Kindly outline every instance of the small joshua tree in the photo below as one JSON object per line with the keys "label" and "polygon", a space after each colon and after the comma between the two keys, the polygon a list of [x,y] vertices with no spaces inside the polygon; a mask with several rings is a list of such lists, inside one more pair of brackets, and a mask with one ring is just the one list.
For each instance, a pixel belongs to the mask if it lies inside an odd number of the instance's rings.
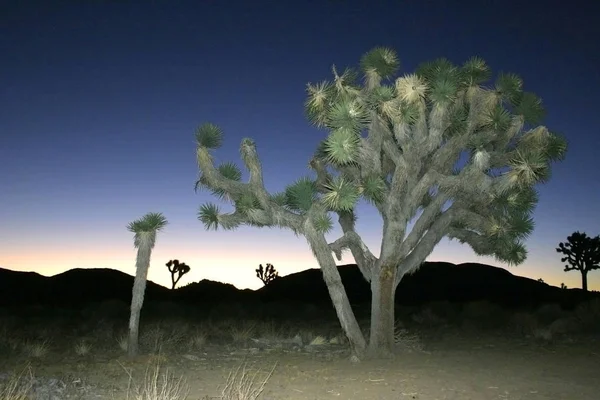
{"label": "small joshua tree", "polygon": [[262,264],[260,264],[258,269],[254,270],[256,271],[256,276],[262,281],[265,286],[273,281],[279,277],[278,273],[275,269],[273,265],[269,263],[267,263],[265,268],[264,269]]}
{"label": "small joshua tree", "polygon": [[[255,142],[247,137],[241,141],[241,158],[249,174],[248,182],[242,182],[242,170],[232,162],[215,165],[212,151],[222,146],[223,134],[220,128],[210,123],[200,126],[196,132],[196,156],[201,175],[196,183],[234,206],[233,212],[222,212],[216,204],[201,205],[198,215],[206,229],[234,229],[242,225],[285,228],[305,237],[321,268],[332,302],[355,357],[366,355],[387,357],[394,352],[394,313],[396,289],[401,280],[418,269],[444,237],[469,245],[479,255],[495,256],[500,261],[515,265],[523,262],[528,254],[523,242],[533,229],[532,213],[538,201],[536,186],[549,180],[552,162],[563,159],[568,145],[563,138],[540,125],[544,112],[540,99],[533,93],[523,92],[523,81],[517,75],[502,73],[490,84],[491,70],[481,58],[473,57],[460,66],[442,58],[422,65],[414,72],[396,78],[400,60],[391,48],[374,48],[360,59],[361,80],[352,68],[341,73],[333,66],[333,81],[307,85],[308,97],[305,106],[308,118],[316,126],[328,130],[308,162],[313,174],[299,179],[279,193],[269,193],[265,187],[262,167]],[[368,346],[351,306],[334,258],[341,260],[344,250],[349,250],[371,290],[371,322]],[[356,230],[357,204],[362,199],[368,201],[383,219],[379,257],[372,253]],[[335,217],[343,235],[331,243],[324,236],[333,229]]]}
{"label": "small joshua tree", "polygon": [[568,289],[567,285],[566,285],[563,283],[561,283],[561,289]]}
{"label": "small joshua tree", "polygon": [[143,217],[130,223],[126,228],[135,234],[134,239],[134,246],[138,249],[136,261],[136,274],[133,286],[129,327],[128,348],[128,355],[132,357],[137,355],[138,351],[139,327],[140,314],[143,304],[146,285],[152,250],[155,246],[156,236],[157,232],[166,226],[168,222],[161,213],[148,213]]}
{"label": "small joshua tree", "polygon": [[576,270],[580,271],[582,278],[582,289],[587,292],[587,275],[591,270],[600,269],[600,236],[593,237],[588,237],[586,233],[581,233],[577,231],[567,237],[566,243],[560,242],[556,251],[566,256],[561,258],[561,262],[568,262],[564,269],[565,272]]}
{"label": "small joshua tree", "polygon": [[168,261],[166,264],[171,275],[172,283],[172,289],[175,289],[176,284],[178,283],[182,276],[188,273],[191,269],[188,265],[184,263],[180,263],[178,259]]}

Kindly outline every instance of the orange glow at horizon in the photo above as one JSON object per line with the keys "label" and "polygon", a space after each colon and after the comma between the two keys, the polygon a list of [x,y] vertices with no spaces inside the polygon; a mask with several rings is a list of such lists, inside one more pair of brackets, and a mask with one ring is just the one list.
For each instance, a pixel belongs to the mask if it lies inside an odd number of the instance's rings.
{"label": "orange glow at horizon", "polygon": [[[153,251],[148,279],[163,286],[171,287],[170,275],[165,265],[168,260],[177,258],[191,267],[191,271],[178,282],[178,287],[205,279],[233,284],[239,289],[259,289],[263,284],[255,275],[254,270],[261,264],[272,263],[282,276],[308,269],[319,267],[305,241],[292,235],[278,235],[277,251],[273,251],[273,247],[270,242],[260,241],[231,245],[223,241],[210,241],[202,246],[194,246],[188,241],[172,241],[157,239],[157,245]],[[109,268],[119,270],[131,275],[135,275],[135,261],[137,250],[127,240],[117,246],[110,245],[98,252],[99,243],[94,243],[95,251],[90,247],[83,246],[68,248],[57,246],[43,248],[37,247],[35,253],[21,249],[9,254],[4,253],[0,261],[0,267],[18,271],[32,271],[47,276],[51,276],[76,268]],[[532,257],[521,266],[511,267],[501,264],[490,258],[477,256],[466,246],[446,241],[439,244],[427,261],[442,261],[458,264],[466,262],[476,262],[505,268],[514,275],[523,276],[535,279],[541,278],[547,283],[554,286],[560,286],[561,282],[572,288],[581,288],[581,276],[576,270],[566,274],[559,263],[554,258]],[[589,290],[600,290],[600,281],[593,272],[588,275]],[[350,253],[346,251],[342,260],[338,265],[355,263]],[[255,239],[273,236],[273,232],[266,231],[255,234]]]}

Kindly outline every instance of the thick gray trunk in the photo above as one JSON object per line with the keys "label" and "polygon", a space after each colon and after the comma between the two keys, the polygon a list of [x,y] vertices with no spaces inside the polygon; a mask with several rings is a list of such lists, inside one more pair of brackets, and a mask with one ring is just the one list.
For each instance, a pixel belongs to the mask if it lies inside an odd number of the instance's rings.
{"label": "thick gray trunk", "polygon": [[364,356],[366,348],[366,342],[352,309],[340,275],[336,265],[330,248],[323,234],[317,232],[309,220],[305,227],[305,235],[316,258],[321,268],[326,285],[337,315],[343,330],[348,338],[354,356],[360,359]]}
{"label": "thick gray trunk", "polygon": [[139,327],[140,315],[143,304],[147,278],[149,268],[151,252],[151,247],[147,243],[141,242],[138,250],[136,262],[136,274],[133,287],[132,294],[131,311],[129,325],[128,350],[128,356],[133,357],[137,355],[139,351],[139,345],[138,341],[139,337]]}
{"label": "thick gray trunk", "polygon": [[342,327],[350,343],[353,354],[360,359],[364,356],[366,348],[366,342],[353,312],[337,267],[331,259],[331,263],[321,264],[324,280],[326,284],[333,304]]}
{"label": "thick gray trunk", "polygon": [[371,310],[371,324],[369,345],[368,352],[370,357],[379,358],[385,358],[393,356],[394,344],[395,312],[396,266],[382,266],[376,275],[372,277],[371,284],[372,299]]}

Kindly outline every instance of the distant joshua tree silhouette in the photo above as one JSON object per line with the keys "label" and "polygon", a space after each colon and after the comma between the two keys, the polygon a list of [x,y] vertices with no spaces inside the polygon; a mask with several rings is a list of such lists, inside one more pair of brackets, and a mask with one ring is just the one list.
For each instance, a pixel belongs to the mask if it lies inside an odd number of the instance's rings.
{"label": "distant joshua tree silhouette", "polygon": [[545,281],[541,278],[540,277],[537,281],[540,283],[545,283]]}
{"label": "distant joshua tree silhouette", "polygon": [[152,250],[155,245],[157,232],[166,226],[168,222],[161,213],[148,213],[143,217],[130,223],[127,227],[128,230],[134,233],[134,246],[138,249],[136,261],[136,275],[134,281],[132,294],[131,311],[129,325],[128,352],[128,357],[135,357],[139,350],[138,340],[139,338],[139,325],[140,313],[142,308]]}
{"label": "distant joshua tree silhouette", "polygon": [[267,263],[265,268],[263,268],[262,264],[260,264],[258,269],[254,270],[256,271],[256,276],[262,281],[265,286],[267,285],[279,277],[278,273],[275,269],[273,265],[269,263]]}
{"label": "distant joshua tree silhouette", "polygon": [[189,272],[191,268],[185,263],[180,263],[178,259],[174,259],[166,263],[168,269],[171,274],[172,282],[172,289],[175,289],[176,285],[183,275]]}
{"label": "distant joshua tree silhouette", "polygon": [[566,285],[563,283],[561,283],[561,289],[567,289],[568,288],[567,285]]}
{"label": "distant joshua tree silhouette", "polygon": [[582,289],[587,292],[587,275],[590,270],[600,269],[600,236],[593,237],[589,237],[584,233],[577,231],[567,237],[566,243],[560,242],[556,251],[566,256],[561,258],[561,263],[566,261],[570,264],[566,265],[564,271],[579,270],[582,276]]}

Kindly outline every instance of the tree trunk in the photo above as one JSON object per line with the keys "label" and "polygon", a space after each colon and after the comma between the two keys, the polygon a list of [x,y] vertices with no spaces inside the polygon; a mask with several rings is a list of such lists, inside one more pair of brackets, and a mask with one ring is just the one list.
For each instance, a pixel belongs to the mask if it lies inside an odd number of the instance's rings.
{"label": "tree trunk", "polygon": [[371,324],[369,346],[368,352],[370,357],[379,358],[388,358],[393,356],[394,345],[395,311],[395,305],[396,275],[397,271],[396,266],[382,266],[378,274],[372,277],[371,284],[372,299],[371,310]]}
{"label": "tree trunk", "polygon": [[587,279],[587,272],[589,271],[581,270],[582,278],[582,288],[585,292],[586,291],[588,290]]}
{"label": "tree trunk", "polygon": [[136,263],[136,274],[133,287],[132,294],[131,311],[129,325],[128,350],[128,357],[135,357],[139,351],[138,337],[139,339],[139,327],[140,315],[143,304],[147,278],[150,261],[151,247],[142,242],[138,248]]}
{"label": "tree trunk", "polygon": [[366,348],[366,342],[354,314],[341,279],[339,272],[335,263],[331,259],[331,265],[327,265],[321,264],[324,279],[331,299],[342,327],[349,341],[354,356],[361,360],[364,356]]}
{"label": "tree trunk", "polygon": [[305,235],[318,262],[321,268],[326,285],[337,315],[343,330],[348,338],[354,356],[361,360],[364,357],[366,349],[366,342],[352,309],[340,275],[336,264],[333,258],[331,250],[323,234],[317,233],[312,226],[307,225]]}

